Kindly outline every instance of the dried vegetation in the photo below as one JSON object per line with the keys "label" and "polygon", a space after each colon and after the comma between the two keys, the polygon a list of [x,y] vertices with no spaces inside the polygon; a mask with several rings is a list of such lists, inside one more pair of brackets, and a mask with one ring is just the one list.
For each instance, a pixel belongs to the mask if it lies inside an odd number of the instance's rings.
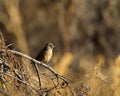
{"label": "dried vegetation", "polygon": [[[0,96],[120,96],[120,42],[120,34],[119,30],[120,26],[120,11],[120,1],[118,0],[54,0],[0,0],[0,29],[2,32],[0,36]],[[47,41],[53,42],[56,46],[52,60],[48,66],[34,59],[36,55],[44,45]],[[40,78],[40,83],[35,71],[33,62],[36,62],[39,68]]]}

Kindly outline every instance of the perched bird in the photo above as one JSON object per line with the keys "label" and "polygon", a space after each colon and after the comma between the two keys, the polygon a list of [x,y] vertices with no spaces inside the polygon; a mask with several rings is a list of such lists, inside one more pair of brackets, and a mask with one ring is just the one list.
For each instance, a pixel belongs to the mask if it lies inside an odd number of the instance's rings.
{"label": "perched bird", "polygon": [[[56,47],[51,43],[47,43],[44,47],[38,54],[36,58],[36,60],[40,61],[46,64],[51,60],[53,52],[53,48]],[[41,82],[39,69],[37,63],[33,63],[38,77],[39,82],[39,86],[41,89]],[[40,94],[40,96],[41,96],[41,95]]]}
{"label": "perched bird", "polygon": [[56,47],[52,44],[54,43],[47,43],[44,47],[38,54],[36,58],[36,60],[40,61],[44,63],[47,63],[51,60],[53,52],[53,48]]}

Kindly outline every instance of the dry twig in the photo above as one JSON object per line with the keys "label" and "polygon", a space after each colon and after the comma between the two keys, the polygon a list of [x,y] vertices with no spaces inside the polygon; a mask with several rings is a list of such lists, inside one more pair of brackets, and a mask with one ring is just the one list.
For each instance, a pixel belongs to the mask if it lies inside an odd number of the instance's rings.
{"label": "dry twig", "polygon": [[[9,52],[12,52],[13,54],[19,55],[32,61],[32,62],[34,62],[36,65],[40,65],[52,72],[56,78],[56,79],[61,79],[63,81],[63,83],[65,83],[68,87],[73,95],[74,96],[74,92],[72,91],[71,87],[70,88],[69,79],[59,74],[52,68],[51,67],[44,63],[43,62],[38,61],[31,57],[25,54],[22,53],[14,50],[10,50],[8,49]],[[41,82],[39,82],[41,88]],[[2,50],[2,51],[5,51],[5,50]],[[39,77],[39,80],[40,80],[40,77]],[[39,70],[37,69],[37,70]],[[39,72],[39,71],[38,71]],[[24,82],[25,83],[25,82]],[[59,83],[59,82],[58,82]],[[53,89],[53,88],[52,89]]]}

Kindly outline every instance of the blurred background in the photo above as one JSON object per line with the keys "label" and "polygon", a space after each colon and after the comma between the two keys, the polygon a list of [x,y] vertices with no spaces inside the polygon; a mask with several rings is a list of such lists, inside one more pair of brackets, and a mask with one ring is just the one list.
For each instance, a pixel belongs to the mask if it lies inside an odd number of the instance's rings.
{"label": "blurred background", "polygon": [[[0,28],[6,40],[6,44],[14,43],[14,45],[11,49],[19,50],[19,51],[27,54],[34,58],[47,42],[53,42],[55,46],[54,53],[53,57],[50,63],[51,66],[59,73],[66,76],[71,79],[75,82],[79,82],[85,79],[86,74],[89,75],[89,80],[88,84],[94,88],[98,88],[99,84],[101,84],[95,77],[93,80],[92,76],[94,72],[99,71],[98,73],[95,73],[95,76],[98,76],[100,80],[104,79],[111,83],[108,85],[115,84],[120,88],[119,83],[120,85],[120,41],[120,1],[118,0],[0,0]],[[105,93],[108,95],[99,95],[102,96],[119,96],[120,93],[113,88],[109,87],[109,89],[107,88],[108,93],[101,91],[98,92]],[[99,65],[99,70],[94,68]],[[107,77],[106,80],[103,76]],[[98,83],[98,86],[94,85]],[[92,81],[91,80],[92,77]]]}

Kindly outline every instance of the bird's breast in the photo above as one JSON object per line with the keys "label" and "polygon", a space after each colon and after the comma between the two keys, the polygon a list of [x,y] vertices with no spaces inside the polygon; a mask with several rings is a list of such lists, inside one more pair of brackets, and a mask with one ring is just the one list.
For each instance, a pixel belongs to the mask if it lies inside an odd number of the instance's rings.
{"label": "bird's breast", "polygon": [[50,49],[46,51],[45,56],[45,61],[44,62],[48,63],[50,60],[52,56],[52,50]]}

